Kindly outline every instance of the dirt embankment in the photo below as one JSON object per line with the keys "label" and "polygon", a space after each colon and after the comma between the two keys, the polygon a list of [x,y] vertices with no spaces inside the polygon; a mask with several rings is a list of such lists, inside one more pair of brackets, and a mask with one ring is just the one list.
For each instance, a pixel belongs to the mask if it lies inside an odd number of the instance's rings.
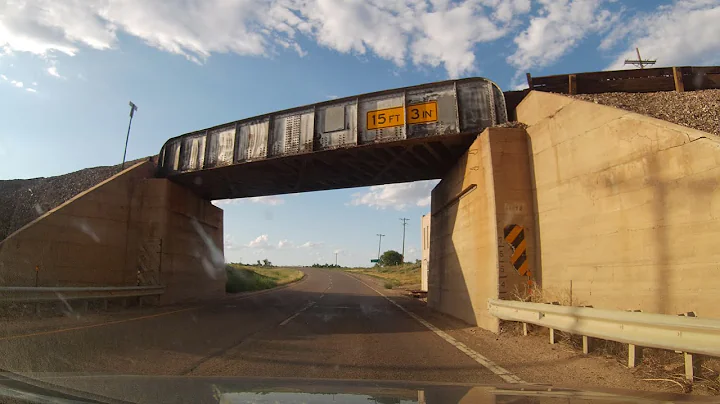
{"label": "dirt embankment", "polygon": [[[89,168],[58,176],[27,179],[4,180],[0,181],[0,241],[39,216],[63,203],[83,191],[94,186],[120,172],[120,165]],[[125,163],[127,167],[148,159],[144,158]]]}

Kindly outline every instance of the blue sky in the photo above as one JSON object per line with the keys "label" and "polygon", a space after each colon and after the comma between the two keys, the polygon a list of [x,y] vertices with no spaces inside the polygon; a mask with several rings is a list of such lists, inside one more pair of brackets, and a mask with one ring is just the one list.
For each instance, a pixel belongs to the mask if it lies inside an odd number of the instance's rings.
{"label": "blue sky", "polygon": [[[576,0],[386,0],[193,0],[154,2],[136,0],[8,1],[0,6],[0,179],[51,176],[93,166],[118,164],[122,157],[130,100],[139,105],[128,150],[129,160],[157,153],[167,138],[208,126],[331,98],[458,77],[487,76],[506,90],[523,87],[525,71],[537,75],[622,68],[622,61],[640,47],[644,57],[657,58],[659,66],[719,64],[720,60],[720,0],[650,1]],[[280,264],[305,264],[334,262],[336,251],[341,265],[366,265],[377,253],[377,233],[384,233],[383,248],[401,249],[402,229],[399,217],[409,218],[406,248],[408,259],[419,258],[420,237],[419,220],[429,210],[428,197],[434,183],[417,183],[232,201],[217,202],[225,211],[226,256],[229,261],[267,259]]]}

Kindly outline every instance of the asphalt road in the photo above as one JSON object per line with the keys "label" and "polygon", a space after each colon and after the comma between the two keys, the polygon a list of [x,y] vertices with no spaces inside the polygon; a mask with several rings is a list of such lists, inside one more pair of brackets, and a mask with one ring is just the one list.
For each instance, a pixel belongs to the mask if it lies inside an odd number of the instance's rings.
{"label": "asphalt road", "polygon": [[57,372],[89,374],[285,377],[463,382],[489,384],[504,383],[501,378],[402,310],[363,282],[342,272],[306,268],[307,278],[286,288],[220,300],[200,305],[158,309],[102,315],[99,320],[68,319],[45,327],[30,326],[0,333],[0,368],[15,373],[52,374]]}

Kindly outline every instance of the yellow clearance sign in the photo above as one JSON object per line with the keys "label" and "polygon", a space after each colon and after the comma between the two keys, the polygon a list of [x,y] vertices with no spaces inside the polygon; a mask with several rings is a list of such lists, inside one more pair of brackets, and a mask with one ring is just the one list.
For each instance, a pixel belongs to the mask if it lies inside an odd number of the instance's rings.
{"label": "yellow clearance sign", "polygon": [[404,125],[405,124],[404,113],[404,107],[395,107],[393,108],[369,111],[367,113],[367,126],[368,130],[372,130],[385,128]]}
{"label": "yellow clearance sign", "polygon": [[[367,130],[373,130],[405,125],[406,115],[403,107],[395,107],[391,108],[367,111]],[[426,103],[410,105],[407,108],[407,124],[414,124],[434,122],[438,120],[437,109],[437,104],[435,101]]]}
{"label": "yellow clearance sign", "polygon": [[413,124],[434,122],[438,120],[437,102],[429,102],[427,103],[409,105],[407,108],[407,124]]}

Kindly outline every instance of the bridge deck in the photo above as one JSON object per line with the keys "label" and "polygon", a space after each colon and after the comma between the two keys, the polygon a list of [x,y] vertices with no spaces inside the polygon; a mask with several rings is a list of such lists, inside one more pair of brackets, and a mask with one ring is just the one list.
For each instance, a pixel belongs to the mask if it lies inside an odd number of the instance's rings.
{"label": "bridge deck", "polygon": [[287,155],[250,162],[170,175],[168,179],[188,187],[203,198],[215,200],[346,188],[441,178],[467,149],[476,137],[476,133],[418,138],[392,142],[379,143],[293,155]]}

